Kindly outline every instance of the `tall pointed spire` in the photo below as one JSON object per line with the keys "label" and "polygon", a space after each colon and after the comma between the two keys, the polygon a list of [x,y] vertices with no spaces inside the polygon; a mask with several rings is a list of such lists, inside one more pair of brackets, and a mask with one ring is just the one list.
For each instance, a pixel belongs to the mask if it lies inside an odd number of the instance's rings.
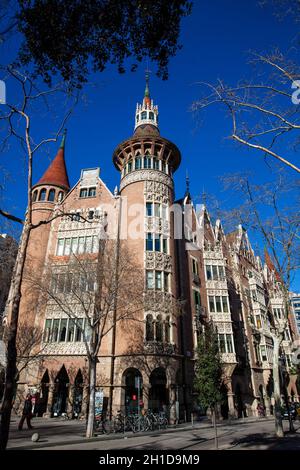
{"label": "tall pointed spire", "polygon": [[[150,96],[149,79],[149,75],[150,71],[147,69],[145,74],[146,82],[144,95],[142,104],[138,103],[136,108],[135,123],[135,131],[138,127],[140,130],[146,128],[158,132],[158,107],[153,105],[153,101]],[[151,124],[151,128],[147,125]]]}
{"label": "tall pointed spire", "polygon": [[146,79],[146,83],[144,97],[144,101],[146,105],[146,106],[150,107],[151,105],[150,93],[149,86],[149,70],[146,70],[145,79]]}
{"label": "tall pointed spire", "polygon": [[56,156],[49,166],[48,168],[40,179],[35,186],[44,184],[57,186],[68,190],[70,187],[65,161],[65,151],[66,129],[64,132],[60,146]]}

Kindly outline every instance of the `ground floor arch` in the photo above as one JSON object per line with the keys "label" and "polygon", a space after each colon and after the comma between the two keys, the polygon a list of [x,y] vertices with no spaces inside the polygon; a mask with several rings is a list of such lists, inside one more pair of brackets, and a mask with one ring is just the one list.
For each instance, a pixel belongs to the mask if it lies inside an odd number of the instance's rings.
{"label": "ground floor arch", "polygon": [[54,389],[52,409],[52,414],[54,417],[59,416],[67,412],[67,407],[69,384],[70,382],[68,374],[64,365],[63,365],[56,377],[54,381]]}
{"label": "ground floor arch", "polygon": [[169,404],[169,395],[167,387],[167,380],[165,368],[159,367],[154,369],[151,374],[149,380],[149,409],[155,412],[165,411]]}
{"label": "ground floor arch", "polygon": [[143,380],[141,372],[137,369],[133,367],[130,367],[123,372],[122,379],[122,402],[123,402],[126,414],[135,413],[139,410],[137,409],[143,407]]}

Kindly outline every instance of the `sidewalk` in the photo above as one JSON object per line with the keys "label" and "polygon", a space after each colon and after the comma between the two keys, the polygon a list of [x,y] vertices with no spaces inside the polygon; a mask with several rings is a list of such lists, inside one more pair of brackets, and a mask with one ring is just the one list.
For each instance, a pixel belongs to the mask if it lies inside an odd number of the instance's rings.
{"label": "sidewalk", "polygon": [[[203,421],[196,421],[192,427],[192,423],[181,423],[176,426],[172,425],[165,429],[151,431],[135,434],[131,432],[110,434],[109,435],[101,434],[88,440],[85,437],[85,421],[69,420],[64,420],[60,418],[53,418],[49,419],[41,418],[35,418],[31,421],[35,429],[27,430],[26,422],[22,431],[18,431],[17,428],[19,417],[12,417],[8,446],[7,450],[36,449],[43,447],[58,447],[64,444],[71,444],[119,439],[129,439],[137,436],[146,435],[158,436],[162,434],[194,429],[206,429],[211,428],[211,421],[204,417]],[[272,417],[268,418],[248,418],[232,420],[231,422],[227,420],[218,424],[219,427],[233,425],[249,424],[258,421],[269,421],[275,419]],[[31,441],[31,437],[34,433],[38,433],[40,437],[39,441],[35,443]]]}

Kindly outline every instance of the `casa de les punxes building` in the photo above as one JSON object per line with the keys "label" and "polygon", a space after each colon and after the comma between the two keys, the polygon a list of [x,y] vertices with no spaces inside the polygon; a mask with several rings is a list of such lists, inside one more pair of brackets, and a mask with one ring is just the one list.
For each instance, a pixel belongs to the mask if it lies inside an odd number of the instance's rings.
{"label": "casa de les punxes building", "polygon": [[[72,295],[71,278],[64,277],[74,255],[81,260],[89,259],[98,264],[99,233],[103,233],[104,207],[113,208],[106,220],[106,231],[122,238],[122,244],[133,257],[143,274],[143,306],[140,310],[138,321],[126,319],[126,329],[121,321],[114,324],[103,339],[98,355],[96,384],[103,410],[122,411],[133,409],[139,398],[146,409],[170,411],[170,419],[190,420],[197,407],[193,387],[195,355],[198,337],[206,321],[212,321],[217,329],[223,366],[222,403],[220,407],[220,418],[256,416],[258,402],[264,403],[267,415],[273,412],[272,383],[272,339],[270,333],[272,318],[284,322],[284,299],[281,280],[268,255],[264,261],[255,255],[245,230],[240,225],[233,233],[225,234],[220,219],[213,224],[205,205],[195,208],[188,188],[183,198],[176,200],[173,177],[181,162],[181,153],[175,144],[160,135],[158,123],[158,108],[150,97],[148,76],[143,101],[136,106],[134,135],[118,145],[113,154],[113,163],[120,174],[120,187],[111,192],[100,176],[100,168],[82,169],[78,182],[70,188],[65,159],[65,136],[56,156],[42,177],[33,187],[33,223],[53,219],[32,231],[29,241],[26,272],[46,281],[53,291],[59,292],[62,308],[49,297],[46,303],[41,300],[42,292],[29,287],[25,276],[21,302],[20,321],[43,331],[39,346],[42,359],[30,361],[20,375],[18,389],[25,392],[39,393],[38,415],[50,417],[66,413],[71,417],[85,417],[88,405],[88,389],[87,356],[84,338],[88,338],[86,315],[81,311],[83,290],[97,291],[96,284],[84,283],[78,286],[79,295],[74,296],[74,319],[63,307],[63,298]],[[292,344],[296,337],[293,325],[290,321],[286,328],[281,352],[288,381],[288,394],[292,400],[299,401],[295,375],[290,373],[292,365]],[[134,218],[131,208],[133,204],[142,206],[142,236],[130,236],[130,221]],[[142,335],[135,335],[136,324],[142,329]],[[181,315],[176,305],[181,305]]]}

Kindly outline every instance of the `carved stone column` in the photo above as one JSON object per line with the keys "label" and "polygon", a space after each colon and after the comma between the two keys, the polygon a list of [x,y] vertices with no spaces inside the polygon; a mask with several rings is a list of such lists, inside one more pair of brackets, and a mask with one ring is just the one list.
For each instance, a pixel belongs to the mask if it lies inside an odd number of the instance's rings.
{"label": "carved stone column", "polygon": [[73,414],[74,395],[74,393],[75,385],[70,383],[68,389],[67,406],[67,414],[69,418],[72,418]]}
{"label": "carved stone column", "polygon": [[53,400],[55,385],[54,383],[50,383],[49,386],[48,393],[47,410],[43,415],[43,417],[48,418],[50,418],[52,413],[52,408]]}

